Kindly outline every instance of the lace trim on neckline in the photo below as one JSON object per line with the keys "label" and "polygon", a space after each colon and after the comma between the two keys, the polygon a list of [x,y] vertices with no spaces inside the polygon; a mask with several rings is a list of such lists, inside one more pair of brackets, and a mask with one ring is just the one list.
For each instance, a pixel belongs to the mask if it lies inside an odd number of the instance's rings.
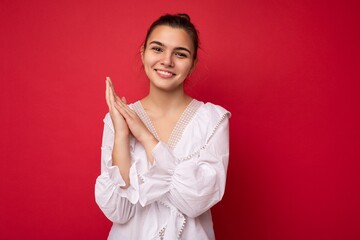
{"label": "lace trim on neckline", "polygon": [[[193,99],[188,105],[184,111],[181,115],[172,131],[168,140],[167,144],[170,148],[174,149],[178,142],[179,142],[186,127],[192,119],[195,114],[200,106],[203,103],[195,99]],[[161,140],[160,139],[152,122],[150,118],[147,114],[140,101],[138,101],[133,104],[133,109],[144,123],[149,130],[154,136],[159,142]]]}

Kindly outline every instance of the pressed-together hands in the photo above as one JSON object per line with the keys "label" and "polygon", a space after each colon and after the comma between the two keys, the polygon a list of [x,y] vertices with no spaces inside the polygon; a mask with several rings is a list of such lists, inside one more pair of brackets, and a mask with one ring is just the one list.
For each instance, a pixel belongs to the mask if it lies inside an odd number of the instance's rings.
{"label": "pressed-together hands", "polygon": [[116,134],[129,135],[129,127],[128,127],[125,119],[122,114],[121,114],[119,109],[120,108],[120,104],[126,104],[126,100],[124,96],[121,100],[115,93],[111,80],[108,76],[106,79],[106,90],[105,92],[106,100],[109,110],[110,115],[113,123],[114,129]]}
{"label": "pressed-together hands", "polygon": [[109,112],[114,126],[115,136],[129,137],[130,133],[144,146],[147,153],[149,160],[152,164],[153,160],[151,153],[151,151],[155,146],[158,142],[152,134],[147,128],[135,112],[127,105],[125,96],[121,98],[117,96],[112,83],[108,76],[106,79],[106,91],[105,93],[106,97],[106,101],[109,108]]}

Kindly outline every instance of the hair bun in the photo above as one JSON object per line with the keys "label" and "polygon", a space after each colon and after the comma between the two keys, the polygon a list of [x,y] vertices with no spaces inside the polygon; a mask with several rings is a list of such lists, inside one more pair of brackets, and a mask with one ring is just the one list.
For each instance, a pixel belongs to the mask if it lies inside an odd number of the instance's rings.
{"label": "hair bun", "polygon": [[190,22],[190,18],[188,14],[184,13],[180,13],[176,15],[179,17],[185,19]]}

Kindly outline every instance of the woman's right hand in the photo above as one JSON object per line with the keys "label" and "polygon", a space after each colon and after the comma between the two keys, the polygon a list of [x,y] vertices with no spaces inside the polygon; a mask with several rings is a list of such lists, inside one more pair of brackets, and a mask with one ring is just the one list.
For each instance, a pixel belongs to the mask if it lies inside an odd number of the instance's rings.
{"label": "woman's right hand", "polygon": [[110,115],[113,123],[115,134],[119,134],[127,136],[129,135],[129,128],[123,116],[122,115],[116,107],[115,108],[116,101],[125,101],[125,99],[121,100],[116,94],[111,81],[109,77],[106,77],[106,90],[105,92],[106,100],[109,110]]}

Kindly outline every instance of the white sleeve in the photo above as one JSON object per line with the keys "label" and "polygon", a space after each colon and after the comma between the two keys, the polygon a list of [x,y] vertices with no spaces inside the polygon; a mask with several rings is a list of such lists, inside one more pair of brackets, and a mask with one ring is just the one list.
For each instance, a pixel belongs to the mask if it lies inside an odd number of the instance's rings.
{"label": "white sleeve", "polygon": [[165,144],[161,142],[156,145],[152,152],[155,160],[154,164],[144,176],[144,181],[140,186],[140,197],[139,201],[143,206],[164,198],[171,202],[179,211],[190,217],[197,217],[209,209],[222,199],[225,189],[227,169],[229,157],[229,119],[227,113],[224,118],[219,122],[210,138],[205,145],[196,155],[189,159],[181,161],[177,164],[177,160],[174,156],[171,149]]}
{"label": "white sleeve", "polygon": [[126,190],[120,187],[125,186],[125,182],[122,177],[117,166],[112,166],[112,152],[114,141],[114,132],[110,116],[107,114],[104,120],[104,127],[101,151],[101,174],[97,177],[95,187],[95,198],[96,202],[107,218],[112,221],[120,224],[125,223],[134,215],[135,208],[134,204],[137,203],[139,197],[138,190],[138,182],[137,171],[133,162],[130,169],[130,185]]}

